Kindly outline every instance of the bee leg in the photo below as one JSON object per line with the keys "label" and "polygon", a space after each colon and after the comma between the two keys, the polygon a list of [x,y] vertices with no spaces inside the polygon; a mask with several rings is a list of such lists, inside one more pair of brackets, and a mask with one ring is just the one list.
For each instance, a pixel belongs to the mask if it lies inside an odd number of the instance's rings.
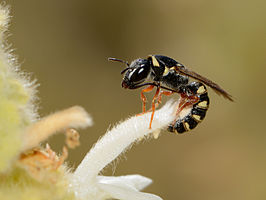
{"label": "bee leg", "polygon": [[144,92],[149,92],[156,86],[153,85],[151,85],[141,91],[141,98],[143,106],[142,109],[142,113],[140,115],[145,113],[146,111],[146,105],[147,99],[144,94]]}
{"label": "bee leg", "polygon": [[[181,93],[180,102],[178,106],[178,108],[176,112],[176,118],[178,118],[178,116],[183,109],[189,106],[193,105],[199,101],[199,97],[196,95],[191,95],[189,96],[185,93]],[[174,120],[172,125],[174,125],[176,120]]]}
{"label": "bee leg", "polygon": [[182,95],[181,93],[181,99],[179,105],[179,109],[177,110],[182,109],[179,112],[183,110],[185,107],[190,106],[198,102],[199,101],[199,97],[196,95],[191,95],[189,96],[183,93]]}
{"label": "bee leg", "polygon": [[[161,104],[162,95],[169,96],[173,94],[175,92],[171,91],[160,91],[157,102],[155,105],[155,109],[156,108],[160,105],[158,104]],[[147,111],[147,112],[151,112],[152,110],[152,108]]]}
{"label": "bee leg", "polygon": [[157,106],[161,103],[162,95],[169,96],[173,94],[175,92],[171,91],[161,91],[158,98],[157,105]]}
{"label": "bee leg", "polygon": [[156,107],[155,104],[155,100],[159,98],[158,97],[160,91],[160,87],[158,86],[155,94],[152,100],[152,113],[150,122],[149,127],[150,130],[151,128],[151,127],[154,115]]}

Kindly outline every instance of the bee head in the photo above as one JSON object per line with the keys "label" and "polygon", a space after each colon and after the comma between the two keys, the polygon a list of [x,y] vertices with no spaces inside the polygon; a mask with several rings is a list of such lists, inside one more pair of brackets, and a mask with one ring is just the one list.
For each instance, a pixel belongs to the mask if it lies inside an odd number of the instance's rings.
{"label": "bee head", "polygon": [[145,81],[149,75],[150,71],[150,62],[146,59],[136,59],[125,69],[121,72],[121,74],[125,74],[123,79],[122,82],[122,87],[125,88],[134,89],[134,85],[135,86]]}
{"label": "bee head", "polygon": [[135,89],[135,86],[145,81],[148,77],[150,72],[151,66],[150,61],[147,59],[137,59],[133,61],[129,66],[129,63],[128,62],[120,59],[114,58],[108,58],[108,60],[113,61],[121,62],[126,64],[127,66],[123,71],[122,69],[121,74],[124,74],[124,77],[122,81],[122,87],[124,88]]}

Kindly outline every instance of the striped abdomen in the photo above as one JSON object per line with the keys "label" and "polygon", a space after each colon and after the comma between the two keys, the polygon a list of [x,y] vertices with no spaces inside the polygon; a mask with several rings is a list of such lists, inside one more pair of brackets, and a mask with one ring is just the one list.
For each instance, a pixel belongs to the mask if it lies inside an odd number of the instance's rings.
{"label": "striped abdomen", "polygon": [[180,134],[188,131],[195,128],[198,124],[199,123],[204,119],[209,106],[209,99],[206,87],[201,83],[199,82],[193,82],[189,84],[188,84],[187,88],[191,93],[199,98],[199,101],[191,106],[190,110],[186,115],[181,118],[177,118],[177,120],[173,123],[171,123],[168,127],[168,131],[173,132]]}

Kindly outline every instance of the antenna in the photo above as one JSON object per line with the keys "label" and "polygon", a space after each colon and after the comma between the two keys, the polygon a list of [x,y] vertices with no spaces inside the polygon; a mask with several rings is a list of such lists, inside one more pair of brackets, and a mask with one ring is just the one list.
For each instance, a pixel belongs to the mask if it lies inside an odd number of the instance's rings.
{"label": "antenna", "polygon": [[118,62],[125,63],[128,67],[121,71],[121,74],[124,74],[129,68],[129,63],[126,61],[120,59],[114,58],[110,58],[109,56],[108,60],[110,61],[114,61]]}
{"label": "antenna", "polygon": [[129,63],[126,61],[120,59],[114,58],[110,58],[109,56],[108,60],[111,61],[115,61],[119,62],[124,63],[128,66],[129,66]]}

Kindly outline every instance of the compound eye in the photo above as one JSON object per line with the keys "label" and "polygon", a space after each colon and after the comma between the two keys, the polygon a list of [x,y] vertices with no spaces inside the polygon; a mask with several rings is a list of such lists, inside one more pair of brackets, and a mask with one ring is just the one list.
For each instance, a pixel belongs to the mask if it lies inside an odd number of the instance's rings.
{"label": "compound eye", "polygon": [[149,68],[145,67],[145,65],[141,65],[141,67],[135,68],[130,74],[130,75],[129,79],[133,82],[138,82],[147,78],[149,72]]}

